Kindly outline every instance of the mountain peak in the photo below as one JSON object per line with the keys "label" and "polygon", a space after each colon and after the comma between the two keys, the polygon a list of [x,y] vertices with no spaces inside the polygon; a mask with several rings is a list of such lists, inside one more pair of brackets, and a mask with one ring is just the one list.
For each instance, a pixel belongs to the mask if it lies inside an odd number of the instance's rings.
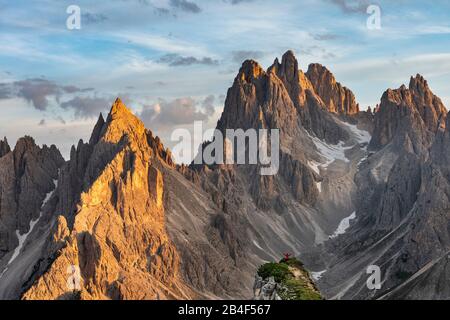
{"label": "mountain peak", "polygon": [[321,64],[317,63],[310,63],[308,67],[307,75],[311,77],[314,75],[320,75],[321,79],[326,79],[328,83],[335,84],[336,80],[334,76],[330,70]]}
{"label": "mountain peak", "polygon": [[410,79],[409,87],[403,84],[397,89],[389,89],[385,91],[381,99],[380,108],[375,117],[375,129],[371,145],[379,147],[385,145],[391,141],[394,137],[399,135],[398,130],[403,130],[403,132],[414,130],[420,135],[424,135],[423,131],[417,123],[413,129],[408,126],[401,126],[402,121],[410,119],[409,123],[413,123],[416,117],[430,133],[435,133],[440,129],[444,129],[447,115],[447,111],[441,100],[433,94],[423,76],[418,74]]}
{"label": "mountain peak", "polygon": [[119,97],[117,97],[111,108],[110,113],[113,117],[117,115],[120,115],[124,113],[129,114],[131,114],[131,112],[127,107],[122,101]]}
{"label": "mountain peak", "polygon": [[285,81],[283,82],[290,81],[298,81],[299,68],[298,67],[298,62],[292,50],[289,50],[283,54],[282,58],[280,63],[278,58],[275,59],[273,64],[268,68],[268,73],[275,73],[281,79]]}
{"label": "mountain peak", "polygon": [[282,57],[282,64],[283,64],[289,61],[293,61],[297,62],[297,58],[295,56],[294,52],[291,50],[289,50],[285,52]]}
{"label": "mountain peak", "polygon": [[[119,142],[124,135],[128,135],[129,138],[134,137],[133,140],[138,139],[145,135],[145,127],[142,121],[132,113],[130,109],[122,102],[120,98],[117,98],[113,104],[107,118],[106,122],[102,121],[104,116],[100,115],[99,119],[93,133],[93,137],[95,141],[95,130],[98,130],[98,140],[102,139],[108,142],[115,143]],[[102,127],[101,131],[98,127]]]}
{"label": "mountain peak", "polygon": [[287,79],[298,81],[298,75],[299,71],[298,62],[293,52],[294,51],[289,50],[282,56],[282,60],[280,68],[281,68],[281,72],[285,75]]}
{"label": "mountain peak", "polygon": [[418,73],[415,77],[411,76],[410,80],[409,87],[410,90],[414,90],[416,88],[418,89],[421,88],[429,90],[427,80],[425,80],[423,76],[419,74]]}
{"label": "mountain peak", "polygon": [[265,72],[263,68],[259,65],[259,63],[254,60],[249,59],[249,60],[244,61],[239,71],[238,75],[238,79],[240,79],[246,82],[250,82],[255,79],[257,79],[261,76],[265,74]]}

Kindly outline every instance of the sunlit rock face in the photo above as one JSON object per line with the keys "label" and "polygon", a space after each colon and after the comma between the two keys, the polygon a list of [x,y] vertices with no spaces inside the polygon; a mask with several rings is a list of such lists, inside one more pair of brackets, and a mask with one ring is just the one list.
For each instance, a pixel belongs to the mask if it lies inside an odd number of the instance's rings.
{"label": "sunlit rock face", "polygon": [[439,130],[443,130],[445,127],[447,112],[443,104],[439,98],[433,94],[428,85],[427,81],[418,74],[415,78],[411,77],[409,87],[403,86],[395,90],[389,89],[382,96],[380,105],[375,114],[374,123],[374,136],[371,142],[371,147],[380,147],[384,146],[390,142],[396,137],[402,136],[407,133],[412,136],[413,144],[417,145],[418,140],[428,149],[433,135]]}
{"label": "sunlit rock face", "polygon": [[342,86],[339,82],[337,82],[333,74],[325,67],[319,64],[310,64],[306,75],[313,87],[316,93],[318,94],[325,104],[330,112],[342,114],[353,115],[359,113],[359,106],[356,101],[354,94],[347,88]]}
{"label": "sunlit rock face", "polygon": [[[24,294],[24,299],[44,299],[71,298],[71,293],[83,299],[151,299],[190,298],[192,293],[184,284],[179,275],[179,256],[165,229],[163,197],[164,193],[163,175],[155,165],[171,166],[171,162],[165,164],[165,159],[160,158],[162,147],[145,128],[142,122],[131,113],[121,101],[117,98],[105,122],[101,116],[91,136],[89,144],[80,143],[61,173],[61,183],[58,189],[57,220],[56,232],[49,236],[55,242],[64,243],[58,247],[56,258]],[[66,268],[73,265],[79,267],[81,277],[79,288],[74,288],[74,292],[68,292]],[[49,254],[55,254],[50,247]]]}

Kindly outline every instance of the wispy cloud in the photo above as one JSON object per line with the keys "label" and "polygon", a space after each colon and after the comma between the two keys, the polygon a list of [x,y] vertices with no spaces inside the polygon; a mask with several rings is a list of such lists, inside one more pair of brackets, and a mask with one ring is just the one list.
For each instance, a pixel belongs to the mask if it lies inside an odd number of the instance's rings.
{"label": "wispy cloud", "polygon": [[183,56],[176,54],[166,54],[159,59],[158,62],[159,63],[167,64],[171,66],[178,66],[201,65],[207,65],[211,66],[218,65],[219,62],[210,57],[206,57],[198,58],[190,56]]}
{"label": "wispy cloud", "polygon": [[256,60],[264,56],[264,52],[255,50],[235,50],[237,51],[232,51],[231,56],[232,54],[232,61],[239,64],[248,59],[251,59]]}
{"label": "wispy cloud", "polygon": [[[145,105],[140,114],[140,116],[148,127],[159,129],[169,128],[185,124],[191,124],[195,121],[206,121],[213,113],[213,105],[214,99],[209,96],[202,103],[190,97],[178,98],[174,100],[168,101],[161,99],[156,103],[152,105]],[[203,109],[198,109],[198,105],[203,106]]]}
{"label": "wispy cloud", "polygon": [[230,3],[233,5],[235,5],[247,2],[252,2],[256,0],[223,0]]}
{"label": "wispy cloud", "polygon": [[367,7],[371,4],[369,0],[325,0],[335,5],[341,9],[343,13],[352,14],[350,13],[366,14]]}
{"label": "wispy cloud", "polygon": [[111,33],[110,35],[112,39],[117,39],[125,43],[138,45],[149,49],[167,53],[174,53],[186,55],[197,56],[208,56],[208,51],[203,45],[199,45],[185,40],[171,39],[170,40],[167,36],[163,36],[154,34],[135,32],[119,32],[115,33]]}
{"label": "wispy cloud", "polygon": [[61,108],[68,110],[68,108],[72,110],[76,118],[81,119],[85,119],[94,118],[98,116],[102,112],[106,111],[112,103],[113,99],[107,99],[99,97],[83,97],[77,96],[69,100],[60,104]]}
{"label": "wispy cloud", "polygon": [[52,97],[58,100],[63,93],[71,93],[92,91],[92,88],[82,88],[72,85],[61,85],[49,80],[41,78],[32,78],[12,82],[10,83],[4,83],[0,84],[0,99],[10,99],[13,97],[17,97],[22,98],[29,102],[35,108],[42,111],[46,110],[49,104],[49,98]]}
{"label": "wispy cloud", "polygon": [[103,22],[107,20],[108,20],[108,18],[105,14],[101,13],[97,13],[85,12],[81,14],[81,20],[83,23],[90,24],[95,24]]}
{"label": "wispy cloud", "polygon": [[311,34],[311,36],[315,39],[313,40],[321,41],[325,41],[338,39],[340,36],[334,33],[319,33],[315,34]]}
{"label": "wispy cloud", "polygon": [[186,12],[193,13],[197,13],[201,12],[201,8],[195,3],[187,0],[170,0],[170,5],[175,8],[179,9]]}

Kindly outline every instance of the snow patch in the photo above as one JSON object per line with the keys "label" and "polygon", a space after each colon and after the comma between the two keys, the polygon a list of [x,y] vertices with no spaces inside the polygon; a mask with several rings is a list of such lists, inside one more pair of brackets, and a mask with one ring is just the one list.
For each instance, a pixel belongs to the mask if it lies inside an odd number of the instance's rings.
{"label": "snow patch", "polygon": [[308,135],[312,140],[319,152],[327,161],[321,165],[326,168],[332,163],[337,160],[341,160],[348,163],[350,161],[345,155],[345,151],[350,149],[354,146],[344,147],[345,143],[341,140],[337,145],[328,144],[316,137],[312,136],[308,134]]}
{"label": "snow patch", "polygon": [[310,272],[311,276],[314,279],[312,280],[318,281],[327,270],[321,270],[323,271],[314,272]]}
{"label": "snow patch", "polygon": [[362,163],[368,159],[368,156],[363,157],[358,163],[357,166],[359,168]]}
{"label": "snow patch", "polygon": [[[315,145],[321,156],[326,159],[326,163],[320,163],[313,161],[308,161],[308,164],[311,169],[318,174],[320,175],[319,166],[326,168],[332,163],[337,160],[341,160],[347,163],[351,161],[345,156],[345,151],[353,148],[356,145],[349,146],[345,146],[345,142],[341,141],[335,145],[326,143],[317,137],[312,135],[307,132],[307,134],[311,139]],[[366,146],[362,147],[363,151],[367,152],[367,144],[371,141],[371,136],[369,132],[365,130],[360,129],[355,125],[339,120],[337,120],[340,124],[346,127],[353,135],[359,144],[366,144]],[[364,160],[367,158],[364,158],[358,165]]]}
{"label": "snow patch", "polygon": [[258,249],[259,247],[259,249],[264,251],[264,249],[254,240],[253,239],[253,243]]}
{"label": "snow patch", "polygon": [[342,125],[346,126],[354,135],[357,141],[362,144],[365,143],[369,143],[371,139],[371,136],[369,132],[368,131],[357,128],[357,125],[354,125],[346,122],[340,121],[339,121]]}
{"label": "snow patch", "polygon": [[319,191],[320,194],[322,191],[321,186],[322,182],[316,182],[316,185]]}
{"label": "snow patch", "polygon": [[319,163],[315,161],[308,161],[308,164],[311,169],[319,175],[320,175],[320,171],[319,169],[320,163]]}
{"label": "snow patch", "polygon": [[331,239],[336,237],[340,235],[345,233],[350,226],[350,221],[356,218],[356,212],[353,212],[351,215],[341,220],[335,232],[330,236],[328,237]]}

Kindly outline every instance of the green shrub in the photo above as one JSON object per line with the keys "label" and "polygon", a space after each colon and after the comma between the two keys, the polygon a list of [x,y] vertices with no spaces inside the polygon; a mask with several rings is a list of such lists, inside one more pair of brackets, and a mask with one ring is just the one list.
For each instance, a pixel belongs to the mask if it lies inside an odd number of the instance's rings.
{"label": "green shrub", "polygon": [[281,263],[267,263],[261,266],[260,266],[257,272],[259,276],[265,279],[269,278],[270,277],[274,277],[275,282],[282,283],[290,274],[290,272],[287,264]]}

